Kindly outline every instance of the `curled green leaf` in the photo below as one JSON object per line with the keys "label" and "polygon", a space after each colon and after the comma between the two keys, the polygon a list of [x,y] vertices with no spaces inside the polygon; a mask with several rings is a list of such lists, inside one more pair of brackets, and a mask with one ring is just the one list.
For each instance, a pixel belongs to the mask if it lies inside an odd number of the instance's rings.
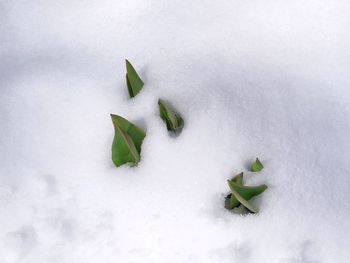
{"label": "curled green leaf", "polygon": [[256,160],[251,166],[251,171],[254,172],[258,172],[262,170],[264,168],[262,164],[258,158],[256,158]]}
{"label": "curled green leaf", "polygon": [[266,190],[267,186],[266,185],[252,186],[244,186],[243,183],[243,172],[242,172],[233,178],[227,181],[232,193],[226,196],[225,201],[225,208],[229,210],[231,210],[239,206],[240,204],[247,208],[250,212],[254,213],[258,213],[258,209],[257,209],[248,202],[251,199],[255,196],[260,194]]}
{"label": "curled green leaf", "polygon": [[122,117],[117,115],[111,114],[112,121],[114,126],[115,134],[112,146],[112,159],[115,165],[118,167],[126,163],[130,163],[135,166],[140,160],[141,146],[144,139],[146,135],[145,131]]}
{"label": "curled green leaf", "polygon": [[175,112],[170,106],[166,104],[163,100],[159,99],[158,102],[160,114],[160,116],[166,123],[168,131],[176,132],[180,132],[184,125],[184,122],[182,118],[179,113]]}
{"label": "curled green leaf", "polygon": [[127,71],[126,76],[126,81],[129,94],[130,98],[134,97],[139,93],[142,88],[144,84],[143,82],[132,65],[127,59],[126,61],[126,67]]}
{"label": "curled green leaf", "polygon": [[[234,203],[236,198],[236,200],[250,211],[254,213],[258,213],[258,209],[253,206],[248,202],[249,200],[265,191],[268,188],[265,184],[257,186],[248,186],[240,185],[228,179],[228,183],[230,188],[232,192],[231,199],[233,199],[229,202]],[[235,198],[234,200],[233,197]]]}
{"label": "curled green leaf", "polygon": [[[231,210],[239,206],[240,204],[240,203],[235,196],[232,195],[232,192],[225,197],[225,208],[229,210]],[[241,172],[241,173],[237,175],[231,179],[229,180],[236,183],[239,185],[242,185],[243,183],[243,172]]]}

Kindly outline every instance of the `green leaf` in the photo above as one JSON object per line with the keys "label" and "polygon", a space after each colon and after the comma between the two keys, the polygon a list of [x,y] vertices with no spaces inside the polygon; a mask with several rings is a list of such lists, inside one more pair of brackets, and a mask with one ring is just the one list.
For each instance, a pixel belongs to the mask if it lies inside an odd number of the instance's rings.
{"label": "green leaf", "polygon": [[168,131],[176,132],[180,132],[184,125],[184,122],[182,118],[179,113],[175,112],[170,106],[166,104],[163,100],[159,99],[158,102],[160,114],[160,116],[166,123]]}
{"label": "green leaf", "polygon": [[234,190],[232,190],[232,195],[235,196],[236,199],[245,207],[251,212],[253,213],[257,213],[258,211],[259,210],[252,205],[246,200],[241,196]]}
{"label": "green leaf", "polygon": [[[225,208],[229,210],[231,210],[234,208],[239,206],[240,204],[240,203],[235,196],[230,193],[230,194],[225,197]],[[237,183],[238,185],[242,185],[243,183],[243,172],[241,172],[241,173],[232,178],[230,181]]]}
{"label": "green leaf", "polygon": [[136,96],[140,91],[142,88],[144,84],[143,82],[132,65],[127,59],[126,62],[126,67],[127,71],[126,76],[127,87],[128,89],[129,95],[131,98]]}
{"label": "green leaf", "polygon": [[140,160],[141,146],[144,139],[146,135],[145,131],[118,115],[111,114],[111,116],[115,131],[115,134],[112,146],[112,159],[115,165],[118,167],[126,163],[130,163],[136,165]]}
{"label": "green leaf", "polygon": [[258,172],[262,170],[263,169],[263,165],[262,164],[258,158],[256,158],[256,160],[251,166],[251,171],[254,172]]}
{"label": "green leaf", "polygon": [[231,194],[233,193],[228,194],[225,198],[225,208],[229,210],[231,210],[239,206],[240,204],[236,198]]}
{"label": "green leaf", "polygon": [[258,210],[248,202],[249,200],[265,191],[268,187],[266,185],[252,186],[248,186],[240,185],[232,180],[228,180],[228,184],[232,192],[230,199],[233,199],[229,201],[234,204],[235,200],[232,197],[235,197],[236,200],[244,206],[250,211],[254,213],[258,213]]}
{"label": "green leaf", "polygon": [[[226,196],[225,201],[225,208],[229,210],[233,210],[232,209],[239,206],[240,204],[240,203],[235,196],[230,193],[230,194]],[[237,183],[238,185],[242,185],[243,183],[243,172],[241,172],[241,173],[232,178],[230,181]]]}
{"label": "green leaf", "polygon": [[267,188],[267,186],[265,184],[256,186],[248,186],[240,185],[234,182],[230,181],[229,182],[229,186],[231,190],[233,189],[241,195],[244,199],[249,200],[265,191]]}
{"label": "green leaf", "polygon": [[230,181],[237,183],[239,185],[243,185],[243,172],[240,173],[231,179]]}
{"label": "green leaf", "polygon": [[229,210],[231,210],[239,206],[240,204],[240,203],[235,196],[231,193],[229,194],[225,197],[225,208]]}

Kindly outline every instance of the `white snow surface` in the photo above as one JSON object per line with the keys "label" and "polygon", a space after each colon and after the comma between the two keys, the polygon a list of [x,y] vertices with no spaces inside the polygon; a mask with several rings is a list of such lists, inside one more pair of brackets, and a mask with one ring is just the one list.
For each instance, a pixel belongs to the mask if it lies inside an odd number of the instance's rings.
{"label": "white snow surface", "polygon": [[[208,263],[244,262],[295,263],[348,262],[350,241],[350,3],[346,0],[274,0],[160,1],[138,0],[119,1],[37,0],[1,0],[0,8],[0,262],[99,263],[119,262],[142,263]],[[142,159],[138,166],[116,168],[111,161],[111,146],[114,134],[110,113],[118,114],[136,123],[148,131],[142,147]],[[261,211],[257,214],[242,215],[224,209],[224,197],[229,191],[226,180],[247,168],[258,155],[265,167],[261,173],[246,173],[246,185],[266,183],[269,189],[252,201]],[[184,117],[185,127],[178,138],[170,137],[159,116],[157,102],[159,97],[169,100]],[[133,99],[128,98],[125,80],[125,57],[131,61],[145,82],[144,89]]]}

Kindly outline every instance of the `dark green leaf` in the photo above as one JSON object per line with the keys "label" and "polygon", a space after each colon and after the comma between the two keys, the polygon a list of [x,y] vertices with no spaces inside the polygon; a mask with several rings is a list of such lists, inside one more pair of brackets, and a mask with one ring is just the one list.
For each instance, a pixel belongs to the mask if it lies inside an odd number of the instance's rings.
{"label": "dark green leaf", "polygon": [[129,95],[131,98],[135,96],[139,93],[142,88],[144,84],[143,82],[132,65],[127,59],[126,62],[126,67],[127,71],[126,76],[127,87],[128,89]]}
{"label": "dark green leaf", "polygon": [[115,129],[115,134],[112,146],[112,159],[115,165],[118,167],[126,163],[130,163],[136,166],[140,159],[141,147],[143,140],[146,136],[145,131],[133,124],[127,120],[117,115],[111,114],[112,121]]}
{"label": "dark green leaf", "polygon": [[159,99],[158,102],[160,114],[160,117],[166,122],[167,128],[169,131],[176,132],[180,132],[184,125],[184,122],[182,118],[179,113],[175,112],[170,106],[166,104],[163,100]]}
{"label": "dark green leaf", "polygon": [[251,171],[254,172],[258,172],[262,170],[263,169],[263,165],[262,164],[258,158],[256,158],[256,160],[251,166]]}
{"label": "dark green leaf", "polygon": [[[232,200],[231,201],[232,195],[232,193],[228,194],[225,198],[225,208],[229,210],[231,210],[238,206],[240,205],[238,204],[240,204],[236,198],[235,198]],[[234,202],[234,199],[237,201],[238,202]]]}
{"label": "dark green leaf", "polygon": [[229,194],[225,197],[225,208],[229,210],[231,210],[239,206],[240,204],[240,203],[235,196],[231,193]]}

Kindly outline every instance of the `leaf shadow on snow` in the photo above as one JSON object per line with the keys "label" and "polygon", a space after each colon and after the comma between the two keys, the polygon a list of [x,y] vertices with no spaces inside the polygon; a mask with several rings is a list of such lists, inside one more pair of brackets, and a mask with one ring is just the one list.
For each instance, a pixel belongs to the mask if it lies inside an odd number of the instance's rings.
{"label": "leaf shadow on snow", "polygon": [[136,68],[136,70],[139,74],[140,78],[142,79],[145,84],[149,82],[150,80],[148,75],[149,69],[149,65],[147,64],[143,65],[142,64],[138,71]]}
{"label": "leaf shadow on snow", "polygon": [[140,118],[136,118],[138,119],[132,120],[130,121],[135,124],[137,126],[141,128],[147,132],[147,124],[145,120],[146,119]]}

